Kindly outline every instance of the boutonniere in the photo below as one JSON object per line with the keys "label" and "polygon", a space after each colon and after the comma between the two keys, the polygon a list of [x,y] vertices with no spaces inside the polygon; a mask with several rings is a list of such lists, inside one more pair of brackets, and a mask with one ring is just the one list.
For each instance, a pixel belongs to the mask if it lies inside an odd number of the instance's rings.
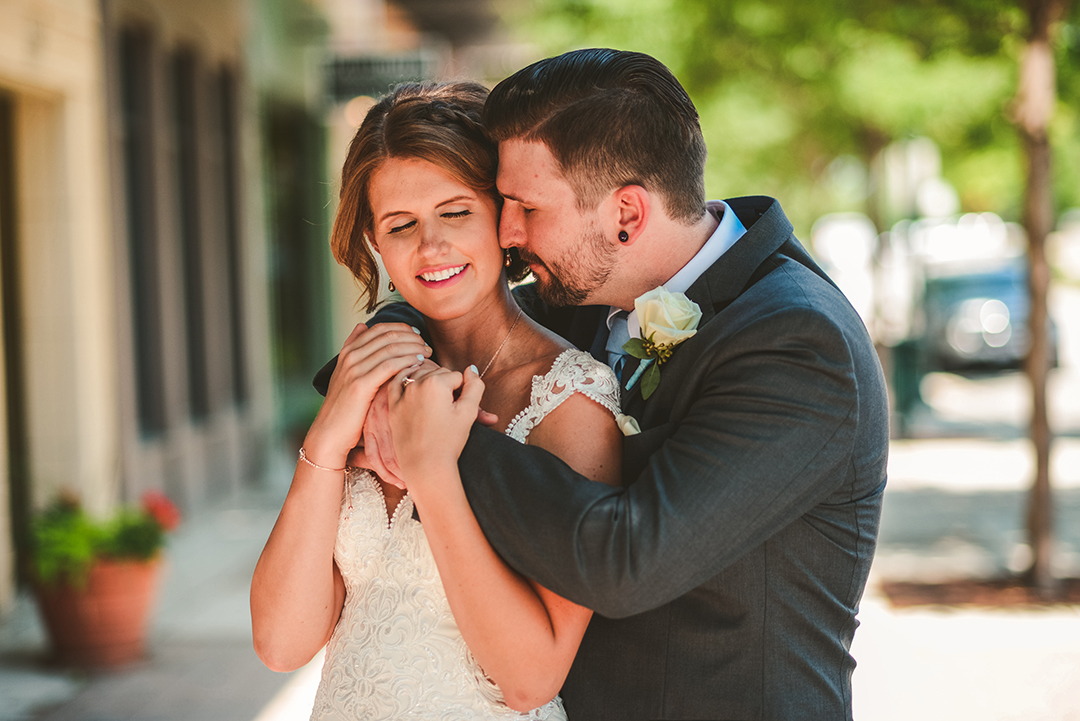
{"label": "boutonniere", "polygon": [[631,339],[623,345],[623,349],[631,355],[642,360],[637,370],[625,387],[629,390],[641,378],[643,399],[648,399],[658,386],[660,378],[660,368],[671,356],[676,346],[695,335],[702,315],[700,307],[681,293],[670,293],[661,286],[635,299],[635,308],[640,324],[640,337]]}

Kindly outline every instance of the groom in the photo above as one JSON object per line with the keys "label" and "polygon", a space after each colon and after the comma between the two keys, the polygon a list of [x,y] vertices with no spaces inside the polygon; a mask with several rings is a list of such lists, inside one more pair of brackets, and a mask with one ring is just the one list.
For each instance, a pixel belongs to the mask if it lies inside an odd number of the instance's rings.
{"label": "groom", "polygon": [[[535,63],[497,85],[486,104],[485,124],[499,142],[498,187],[504,198],[499,240],[529,261],[541,299],[566,309],[546,313],[551,328],[621,371],[624,410],[642,430],[625,438],[623,488],[590,483],[552,455],[476,425],[459,462],[470,504],[492,544],[513,567],[554,591],[596,611],[562,693],[569,717],[591,721],[651,719],[850,719],[852,660],[849,649],[875,545],[885,479],[888,437],[886,388],[873,346],[856,312],[800,245],[776,200],[759,196],[706,203],[703,184],[705,149],[695,108],[682,87],[662,64],[645,54],[609,50],[581,50]],[[661,285],[696,302],[703,313],[695,336],[681,343],[659,368],[659,382],[646,399],[638,358],[623,356],[623,341],[639,335],[634,300]]]}

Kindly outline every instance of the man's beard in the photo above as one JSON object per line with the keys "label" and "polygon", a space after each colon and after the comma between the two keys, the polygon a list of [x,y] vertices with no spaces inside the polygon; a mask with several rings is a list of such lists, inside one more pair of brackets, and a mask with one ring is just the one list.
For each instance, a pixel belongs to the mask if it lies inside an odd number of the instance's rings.
{"label": "man's beard", "polygon": [[607,245],[602,235],[593,225],[581,232],[579,247],[575,249],[573,262],[569,265],[556,260],[543,261],[519,247],[520,258],[531,264],[542,266],[547,270],[547,279],[542,279],[534,274],[538,293],[541,299],[552,306],[575,306],[583,304],[591,293],[603,286],[611,276],[615,263],[614,253]]}

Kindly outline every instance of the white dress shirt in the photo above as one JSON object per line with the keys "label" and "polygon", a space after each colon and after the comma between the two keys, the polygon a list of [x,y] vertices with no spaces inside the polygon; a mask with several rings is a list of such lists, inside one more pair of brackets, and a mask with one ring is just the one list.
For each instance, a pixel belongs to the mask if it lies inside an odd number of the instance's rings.
{"label": "white dress shirt", "polygon": [[[717,228],[695,256],[662,286],[670,293],[683,293],[746,233],[746,229],[733,211],[729,211],[729,206],[721,200],[707,202],[706,210],[719,220]],[[631,310],[627,318],[627,327],[630,337],[640,337],[640,326],[637,316],[636,310]],[[610,333],[614,317],[624,309],[613,306],[609,310],[607,322]]]}

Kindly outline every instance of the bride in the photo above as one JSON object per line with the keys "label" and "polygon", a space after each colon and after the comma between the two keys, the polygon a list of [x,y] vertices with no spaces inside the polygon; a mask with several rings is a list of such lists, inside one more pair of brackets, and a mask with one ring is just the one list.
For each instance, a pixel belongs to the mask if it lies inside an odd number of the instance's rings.
{"label": "bride", "polygon": [[[457,458],[480,407],[497,415],[497,426],[518,441],[543,447],[592,480],[618,484],[622,436],[616,426],[618,387],[611,370],[521,314],[506,281],[525,267],[498,244],[497,231],[501,200],[495,188],[496,150],[478,124],[487,89],[474,83],[403,84],[372,108],[351,143],[342,174],[341,201],[331,239],[336,258],[353,271],[372,310],[380,281],[373,252],[379,252],[393,287],[426,318],[434,352],[413,327],[399,323],[359,324],[345,341],[323,405],[304,440],[290,490],[253,575],[251,601],[254,645],[269,668],[285,672],[302,666],[326,645],[326,659],[312,719],[566,719],[558,694],[592,614],[512,571],[490,547],[472,514],[458,476]],[[407,490],[371,472],[361,447],[365,418],[379,388],[388,383],[395,452]]]}

